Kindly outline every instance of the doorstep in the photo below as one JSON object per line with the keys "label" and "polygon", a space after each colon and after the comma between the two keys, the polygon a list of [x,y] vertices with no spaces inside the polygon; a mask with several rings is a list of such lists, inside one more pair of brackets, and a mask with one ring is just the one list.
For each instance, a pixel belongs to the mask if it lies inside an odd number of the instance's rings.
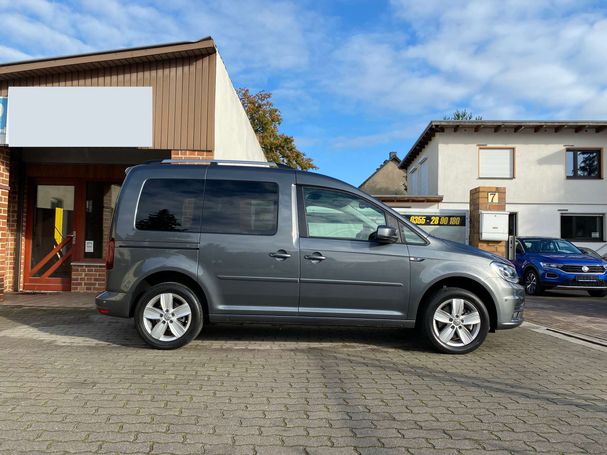
{"label": "doorstep", "polygon": [[70,308],[95,309],[94,300],[96,293],[64,292],[13,292],[4,294],[4,300],[0,302],[0,307],[7,306],[36,307],[34,308]]}

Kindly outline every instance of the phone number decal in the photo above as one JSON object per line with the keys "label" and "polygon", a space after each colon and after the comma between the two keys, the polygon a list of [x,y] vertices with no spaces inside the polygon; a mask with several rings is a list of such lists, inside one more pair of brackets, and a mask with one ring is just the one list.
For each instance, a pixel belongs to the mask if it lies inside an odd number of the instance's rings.
{"label": "phone number decal", "polygon": [[448,226],[457,226],[457,227],[466,225],[466,216],[446,216],[424,215],[403,215],[412,223],[418,225],[425,225]]}

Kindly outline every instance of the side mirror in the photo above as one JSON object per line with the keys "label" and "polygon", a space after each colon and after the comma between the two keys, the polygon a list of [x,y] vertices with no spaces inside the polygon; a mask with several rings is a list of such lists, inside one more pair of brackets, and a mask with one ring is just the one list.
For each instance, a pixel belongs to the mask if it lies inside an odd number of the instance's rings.
{"label": "side mirror", "polygon": [[398,241],[399,237],[397,232],[395,228],[384,225],[380,225],[375,232],[371,234],[370,239],[378,242],[379,243],[394,243]]}

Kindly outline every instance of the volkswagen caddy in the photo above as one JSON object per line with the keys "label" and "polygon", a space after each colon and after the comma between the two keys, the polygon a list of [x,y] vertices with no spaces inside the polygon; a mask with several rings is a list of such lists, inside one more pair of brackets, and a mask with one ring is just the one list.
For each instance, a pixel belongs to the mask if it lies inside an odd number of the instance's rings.
{"label": "volkswagen caddy", "polygon": [[205,324],[238,322],[390,326],[418,329],[437,350],[447,353],[468,353],[481,345],[490,331],[518,327],[523,321],[524,292],[514,267],[505,259],[474,248],[428,235],[389,207],[349,184],[329,177],[269,163],[168,160],[129,167],[117,202],[107,252],[107,290],[95,297],[99,313],[133,319],[141,338],[155,349],[179,348],[197,337]]}

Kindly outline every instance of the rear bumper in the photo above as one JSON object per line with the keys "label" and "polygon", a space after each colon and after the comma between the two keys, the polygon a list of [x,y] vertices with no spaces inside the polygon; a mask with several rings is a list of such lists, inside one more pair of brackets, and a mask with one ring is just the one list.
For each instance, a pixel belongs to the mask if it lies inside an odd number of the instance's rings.
{"label": "rear bumper", "polygon": [[95,300],[95,304],[99,312],[106,315],[126,318],[130,317],[131,302],[130,295],[125,293],[109,291],[104,291],[96,296]]}

